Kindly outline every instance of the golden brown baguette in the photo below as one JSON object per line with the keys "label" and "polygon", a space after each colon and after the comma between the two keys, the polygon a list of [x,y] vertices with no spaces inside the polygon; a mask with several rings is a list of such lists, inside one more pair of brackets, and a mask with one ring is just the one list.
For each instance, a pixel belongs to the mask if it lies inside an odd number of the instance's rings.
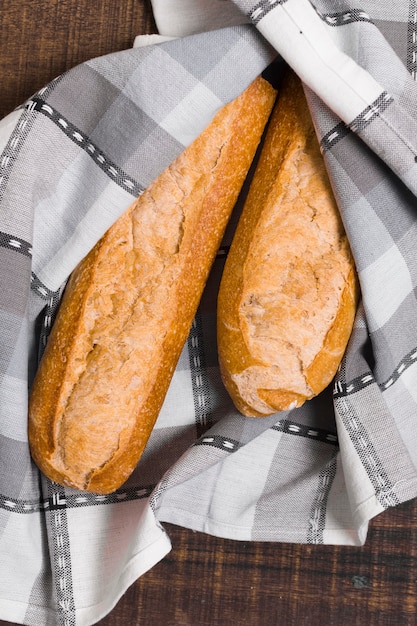
{"label": "golden brown baguette", "polygon": [[98,493],[110,493],[123,484],[134,469],[145,447],[163,402],[178,359],[185,342],[207,278],[231,213],[252,161],[274,103],[276,91],[260,76],[235,100],[223,108],[203,132],[158,178],[112,227],[73,273],[70,279],[31,391],[29,413],[29,439],[33,458],[41,470],[51,479],[61,484]]}
{"label": "golden brown baguette", "polygon": [[246,416],[261,416],[298,407],[324,389],[332,380],[346,348],[353,324],[358,295],[356,272],[347,239],[331,189],[301,84],[298,78],[292,73],[286,77],[273,112],[257,166],[224,269],[218,297],[218,354],[223,381],[238,410]]}

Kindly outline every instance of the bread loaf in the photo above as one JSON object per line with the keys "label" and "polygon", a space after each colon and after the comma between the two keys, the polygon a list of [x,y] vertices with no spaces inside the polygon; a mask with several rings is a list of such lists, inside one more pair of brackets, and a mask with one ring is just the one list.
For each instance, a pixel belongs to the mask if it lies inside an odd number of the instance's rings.
{"label": "bread loaf", "polygon": [[323,390],[332,380],[344,353],[353,324],[358,295],[357,277],[348,242],[331,189],[301,84],[292,72],[285,79],[279,93],[253,179],[224,268],[218,298],[218,350],[222,379],[238,410],[246,416],[262,416],[297,407]]}
{"label": "bread loaf", "polygon": [[110,493],[123,484],[134,469],[145,447],[163,402],[178,359],[185,342],[207,278],[232,210],[254,156],[277,93],[267,81],[259,77],[235,100],[223,108],[203,132],[155,181],[102,238],[71,276],[30,394],[29,413],[29,441],[33,458],[41,470],[51,479],[61,484],[98,493]]}

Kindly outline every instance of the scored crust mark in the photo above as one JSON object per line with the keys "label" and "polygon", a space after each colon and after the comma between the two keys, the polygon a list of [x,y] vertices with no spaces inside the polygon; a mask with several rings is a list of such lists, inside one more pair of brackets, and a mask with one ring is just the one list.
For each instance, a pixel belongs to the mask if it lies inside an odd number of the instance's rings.
{"label": "scored crust mark", "polygon": [[[103,255],[97,262],[96,273],[102,277],[107,276],[98,290],[87,292],[83,314],[85,338],[78,348],[80,355],[77,359],[78,378],[74,380],[57,423],[56,461],[62,463],[64,470],[76,471],[85,488],[93,474],[101,469],[118,454],[129,435],[129,425],[135,409],[135,399],[132,389],[143,398],[155,384],[159,354],[155,354],[155,346],[162,345],[159,339],[164,336],[167,320],[175,314],[175,308],[167,313],[160,304],[167,297],[180,273],[181,247],[187,227],[187,206],[184,200],[186,193],[178,181],[188,177],[188,190],[191,177],[193,187],[199,184],[202,174],[191,170],[178,176],[173,168],[168,168],[166,185],[174,201],[161,207],[151,187],[141,203],[134,205],[117,225],[106,236],[106,250],[111,247],[113,259],[124,263],[122,282],[116,268],[108,264],[108,254]],[[146,377],[135,375],[138,358],[137,350],[148,365]],[[112,418],[112,436],[108,439],[102,431],[103,414]],[[90,448],[87,453],[78,445],[78,440],[88,433],[91,437]],[[110,369],[119,372],[119,378],[105,376]],[[102,419],[96,418],[98,406]],[[92,379],[94,372],[103,376]],[[94,392],[95,406],[90,405]],[[120,378],[124,379],[124,385],[120,386]]]}
{"label": "scored crust mark", "polygon": [[[106,264],[108,256],[104,254],[96,260],[95,269],[107,278],[101,288],[94,287],[85,291],[83,306],[78,314],[82,316],[83,340],[75,342],[69,355],[69,366],[71,370],[71,389],[68,385],[56,421],[55,463],[62,464],[63,471],[72,464],[81,478],[88,470],[88,464],[94,458],[97,465],[102,465],[113,455],[119,444],[115,445],[107,439],[95,417],[96,406],[106,407],[108,411],[117,408],[118,396],[106,381],[106,371],[102,364],[108,362],[108,368],[120,369],[129,358],[131,348],[123,342],[123,331],[131,315],[137,295],[131,288],[130,273],[126,272],[126,281],[116,287],[115,278],[112,274],[112,263]],[[112,244],[114,257],[127,259],[132,244],[129,220],[125,219],[123,229],[119,226],[113,234]],[[87,452],[80,444],[81,437],[87,430],[95,433],[92,446]],[[95,406],[91,407],[88,397],[95,391]],[[102,375],[93,380],[90,375],[100,368]],[[129,292],[129,298],[123,299],[122,291]],[[112,340],[106,339],[107,333],[111,333]],[[100,307],[103,312],[100,316],[96,315]],[[76,283],[78,278],[75,272],[73,279]],[[111,350],[111,365],[108,354]]]}
{"label": "scored crust mark", "polygon": [[[274,246],[268,237],[265,246],[254,246],[249,252],[243,279],[248,294],[241,304],[241,329],[249,351],[267,368],[273,367],[275,384],[280,382],[288,392],[264,390],[258,396],[273,407],[280,406],[285,396],[288,400],[288,408],[296,406],[315,394],[315,386],[311,386],[309,372],[314,370],[315,357],[324,345],[327,326],[323,326],[323,318],[329,326],[334,322],[341,293],[345,285],[346,268],[350,270],[350,256],[340,239],[341,228],[336,223],[337,213],[328,213],[328,201],[316,197],[314,202],[306,190],[308,185],[316,195],[321,193],[321,171],[315,162],[312,142],[308,148],[297,144],[296,151],[289,151],[281,167],[281,176],[287,172],[296,193],[284,189],[280,202],[274,202],[258,222],[257,231],[278,233]],[[267,370],[264,375],[260,365],[256,375],[258,388],[262,388],[271,373]],[[255,263],[257,257],[263,263]],[[280,235],[285,230],[286,236]]]}

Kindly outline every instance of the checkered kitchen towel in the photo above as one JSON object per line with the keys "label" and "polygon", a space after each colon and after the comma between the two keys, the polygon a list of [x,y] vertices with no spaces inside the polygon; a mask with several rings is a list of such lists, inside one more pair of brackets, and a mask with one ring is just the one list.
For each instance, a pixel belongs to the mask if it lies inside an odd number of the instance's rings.
{"label": "checkered kitchen towel", "polygon": [[[0,302],[1,332],[0,375],[0,618],[32,625],[92,624],[107,613],[127,587],[168,553],[170,542],[160,523],[166,521],[220,536],[236,539],[361,545],[366,539],[368,521],[383,510],[417,496],[417,323],[415,243],[417,239],[417,171],[416,0],[381,1],[319,0],[154,0],[155,17],[164,41],[95,59],[59,77],[0,123]],[[42,477],[30,461],[26,436],[27,392],[66,280],[74,266],[147,184],[199,133],[220,106],[237,95],[278,56],[285,60],[303,79],[317,131],[359,271],[363,297],[351,341],[334,386],[300,409],[259,420],[247,419],[236,413],[221,384],[216,360],[215,297],[223,260],[218,258],[152,437],[139,467],[121,489],[106,497],[61,488]]]}

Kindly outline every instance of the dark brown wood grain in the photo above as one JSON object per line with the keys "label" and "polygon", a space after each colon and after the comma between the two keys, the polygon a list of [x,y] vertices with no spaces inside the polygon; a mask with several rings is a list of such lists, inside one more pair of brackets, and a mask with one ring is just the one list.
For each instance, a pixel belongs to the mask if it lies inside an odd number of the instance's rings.
{"label": "dark brown wood grain", "polygon": [[380,516],[371,526],[365,547],[318,546],[239,542],[221,539],[167,525],[174,549],[167,557],[130,588],[111,614],[99,622],[99,626],[112,626],[152,624],[176,626],[304,626],[410,626],[417,623],[417,546],[416,535],[417,507],[415,503],[407,503]]}
{"label": "dark brown wood grain", "polygon": [[[164,559],[130,588],[110,614],[100,622],[100,626],[269,626],[410,626],[417,623],[417,502],[410,502],[384,513],[372,522],[366,545],[360,548],[333,546],[304,546],[284,544],[237,542],[212,537],[166,524],[174,548]],[[131,46],[136,35],[155,31],[149,3],[138,0],[35,0],[2,0],[0,4],[0,118],[5,115],[57,75],[87,59]],[[2,626],[12,624],[0,620]]]}
{"label": "dark brown wood grain", "polygon": [[149,0],[125,0],[118,2],[111,0],[0,0],[0,83],[1,87],[0,110],[0,118],[24,101],[40,88],[69,68],[94,57],[131,47],[137,34],[156,32]]}

